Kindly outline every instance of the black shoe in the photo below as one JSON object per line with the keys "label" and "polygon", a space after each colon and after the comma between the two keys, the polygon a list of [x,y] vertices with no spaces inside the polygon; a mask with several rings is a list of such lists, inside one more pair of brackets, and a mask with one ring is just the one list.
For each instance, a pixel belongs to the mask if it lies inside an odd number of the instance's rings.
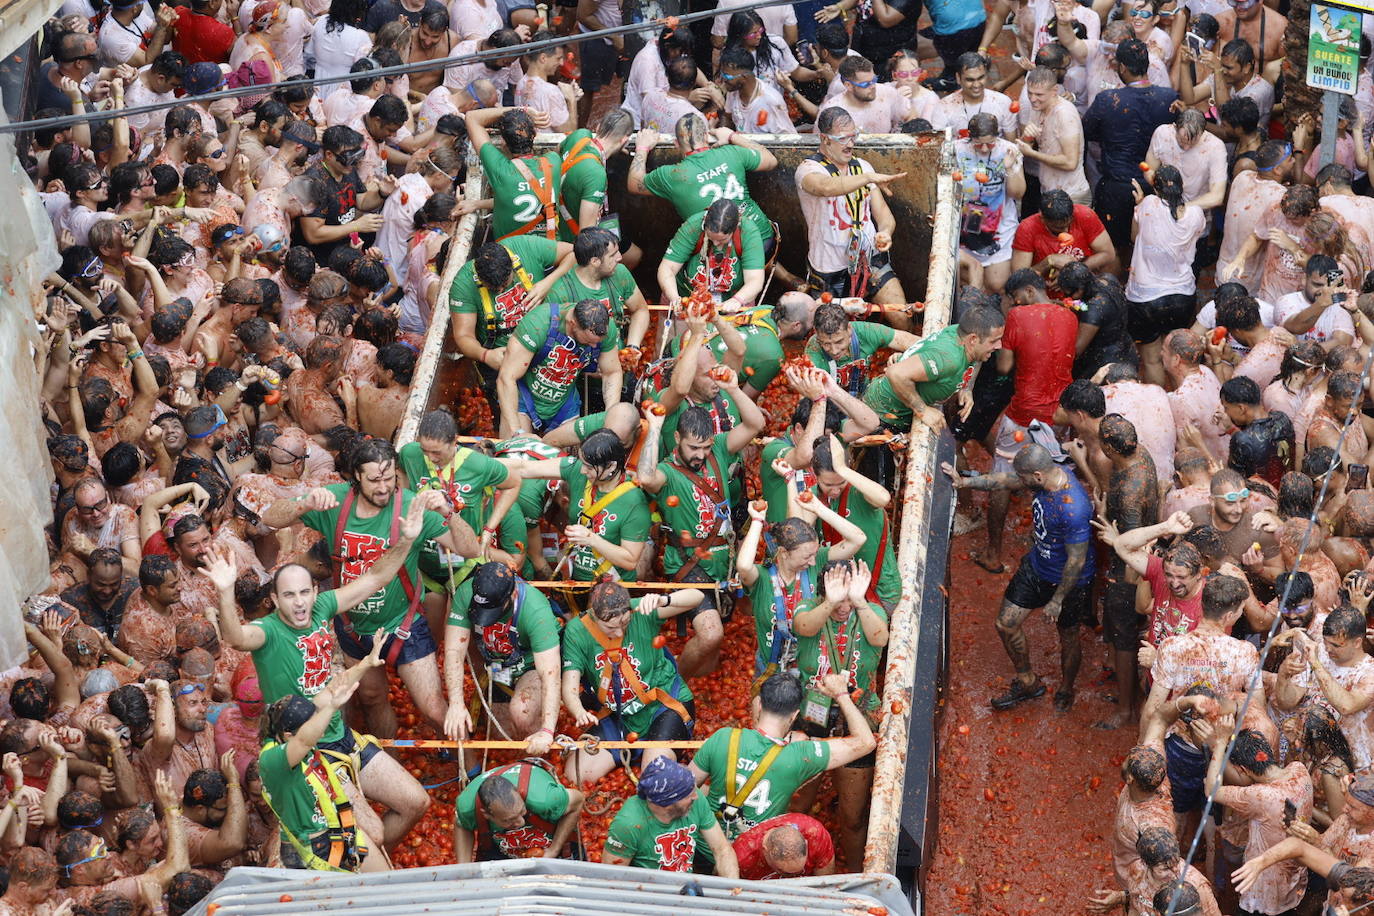
{"label": "black shoe", "polygon": [[1046,691],[1045,685],[1038,679],[1030,686],[1025,685],[1013,678],[1006,693],[993,698],[989,704],[998,711],[1009,709],[1021,702],[1043,696]]}
{"label": "black shoe", "polygon": [[1056,711],[1061,712],[1065,712],[1069,710],[1073,704],[1075,697],[1074,691],[1057,690],[1054,695],[1053,704]]}

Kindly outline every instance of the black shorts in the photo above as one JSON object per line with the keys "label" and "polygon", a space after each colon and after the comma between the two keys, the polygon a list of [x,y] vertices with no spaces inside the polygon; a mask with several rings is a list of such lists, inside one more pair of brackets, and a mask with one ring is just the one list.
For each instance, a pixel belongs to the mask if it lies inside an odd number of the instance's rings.
{"label": "black shorts", "polygon": [[[437,647],[424,613],[419,610],[411,621],[409,637],[402,641],[395,663],[397,667],[437,654]],[[374,636],[355,633],[342,613],[334,617],[334,631],[340,649],[352,659],[359,660],[366,658],[372,649]],[[390,643],[383,648],[382,657],[386,659],[392,648]],[[397,637],[392,635],[387,637],[388,644]]]}
{"label": "black shorts", "polygon": [[[1058,588],[1058,584],[1041,578],[1031,567],[1029,553],[1021,560],[1004,593],[1004,602],[1023,608],[1033,610],[1042,608],[1047,605]],[[1056,624],[1061,630],[1094,623],[1090,597],[1090,585],[1077,585],[1068,591]]]}
{"label": "black shorts", "polygon": [[698,565],[680,581],[703,584],[708,587],[702,589],[706,597],[695,609],[676,616],[679,636],[686,636],[686,625],[704,611],[713,610],[718,611],[722,624],[730,619],[734,608],[734,595],[724,588],[719,589],[715,588],[716,582]]}
{"label": "black shorts", "polygon": [[1165,296],[1146,302],[1128,301],[1128,326],[1133,339],[1139,344],[1153,343],[1174,329],[1191,327],[1198,311],[1196,295],[1175,294]]}
{"label": "black shorts", "polygon": [[1014,375],[1003,376],[998,374],[990,359],[979,371],[972,388],[973,408],[966,420],[958,418],[958,398],[951,398],[948,403],[953,406],[950,428],[956,442],[984,441],[992,431],[1003,411],[1009,403],[1014,392]]}
{"label": "black shorts", "polygon": [[1136,611],[1136,585],[1126,582],[1123,575],[1119,581],[1108,581],[1103,591],[1103,610],[1104,636],[1116,651],[1126,652],[1135,651],[1139,644],[1141,628],[1145,618]]}
{"label": "black shorts", "polygon": [[[690,718],[684,722],[679,714],[663,705],[656,711],[649,727],[637,740],[652,741],[688,741],[693,737],[695,721],[695,702],[689,699],[682,703]],[[614,716],[607,715],[591,731],[605,741],[626,741],[626,733]],[[585,688],[582,693],[585,709],[597,708],[596,696]],[[631,765],[638,769],[642,759],[643,751],[632,751],[627,755]],[[617,760],[624,760],[617,754]]]}
{"label": "black shorts", "polygon": [[814,293],[830,292],[836,298],[858,296],[870,301],[882,287],[897,277],[891,265],[889,252],[877,252],[870,257],[869,277],[863,289],[856,289],[851,292],[851,274],[847,269],[833,272],[817,272],[808,266],[807,283],[810,290]]}
{"label": "black shorts", "polygon": [[579,82],[585,92],[593,93],[612,82],[618,71],[619,56],[615,48],[608,40],[592,39],[579,43],[581,73]]}
{"label": "black shorts", "polygon": [[359,773],[382,751],[375,738],[369,735],[362,735],[349,728],[345,727],[344,737],[334,742],[319,742],[318,747],[322,750],[350,756],[357,762]]}

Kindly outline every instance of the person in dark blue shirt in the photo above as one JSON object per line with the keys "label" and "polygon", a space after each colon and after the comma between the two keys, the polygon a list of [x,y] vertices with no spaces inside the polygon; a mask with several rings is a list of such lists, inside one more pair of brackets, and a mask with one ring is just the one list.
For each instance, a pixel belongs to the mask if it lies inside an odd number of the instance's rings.
{"label": "person in dark blue shirt", "polygon": [[1141,179],[1139,164],[1144,161],[1155,128],[1173,120],[1173,107],[1179,100],[1179,94],[1168,86],[1153,86],[1147,80],[1149,61],[1147,46],[1137,38],[1129,38],[1118,45],[1115,54],[1116,71],[1123,84],[1121,88],[1103,91],[1095,98],[1082,120],[1085,141],[1098,141],[1101,150],[1100,165],[1101,175],[1094,190],[1093,206],[1114,244],[1123,270],[1128,266],[1133,247],[1131,233],[1134,204],[1131,181]]}
{"label": "person in dark blue shirt", "polygon": [[1089,595],[1096,566],[1090,546],[1094,508],[1090,495],[1072,472],[1055,462],[1049,451],[1040,445],[1028,444],[1015,456],[1012,474],[1001,473],[961,477],[948,462],[941,466],[955,487],[986,491],[1028,489],[1032,491],[1033,547],[1022,559],[1005,592],[996,627],[1016,672],[1006,692],[990,700],[993,709],[1006,710],[1025,700],[1042,696],[1047,689],[1032,668],[1023,622],[1034,610],[1043,608],[1046,616],[1057,624],[1061,648],[1061,684],[1055,695],[1055,709],[1065,711],[1073,704],[1075,679],[1081,662],[1080,627],[1094,623]]}

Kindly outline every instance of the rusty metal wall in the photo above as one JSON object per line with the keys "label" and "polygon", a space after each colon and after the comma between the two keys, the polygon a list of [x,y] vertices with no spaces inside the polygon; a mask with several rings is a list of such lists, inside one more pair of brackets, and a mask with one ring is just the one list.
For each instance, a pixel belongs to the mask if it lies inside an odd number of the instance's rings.
{"label": "rusty metal wall", "polygon": [[[916,136],[896,135],[867,135],[860,139],[855,152],[881,173],[907,172],[906,176],[891,185],[887,202],[893,211],[897,228],[894,234],[893,263],[909,299],[921,299],[926,288],[933,219],[937,204],[935,175],[939,172],[942,132]],[[814,135],[750,136],[768,149],[780,160],[774,171],[750,173],[748,184],[751,196],[779,226],[782,243],[780,261],[793,273],[804,277],[806,268],[807,232],[795,189],[794,172],[799,163],[816,152],[819,143]],[[624,189],[631,157],[620,154],[607,163],[610,210],[619,213],[623,232],[647,253],[635,276],[647,296],[658,287],[655,276],[659,259],[680,222],[670,204],[658,198],[630,194]],[[662,143],[649,156],[650,169],[675,162],[680,158],[672,144]]]}

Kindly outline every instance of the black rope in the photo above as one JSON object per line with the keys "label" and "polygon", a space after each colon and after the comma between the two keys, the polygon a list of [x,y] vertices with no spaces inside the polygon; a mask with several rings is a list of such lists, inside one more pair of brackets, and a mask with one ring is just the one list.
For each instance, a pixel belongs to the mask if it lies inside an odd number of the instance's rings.
{"label": "black rope", "polygon": [[641,22],[477,52],[459,57],[450,57],[380,68],[326,78],[317,77],[226,89],[197,96],[118,109],[112,109],[0,124],[0,134],[66,127],[89,122],[105,122],[116,118],[167,110],[194,102],[209,102],[252,95],[262,95],[290,87],[333,85],[364,78],[377,79],[450,68],[478,62],[526,55],[541,50],[556,48],[588,40],[642,32],[653,32],[671,20],[683,23],[739,12],[792,4],[795,0],[752,0],[747,4],[732,7],[723,12],[714,9]]}

